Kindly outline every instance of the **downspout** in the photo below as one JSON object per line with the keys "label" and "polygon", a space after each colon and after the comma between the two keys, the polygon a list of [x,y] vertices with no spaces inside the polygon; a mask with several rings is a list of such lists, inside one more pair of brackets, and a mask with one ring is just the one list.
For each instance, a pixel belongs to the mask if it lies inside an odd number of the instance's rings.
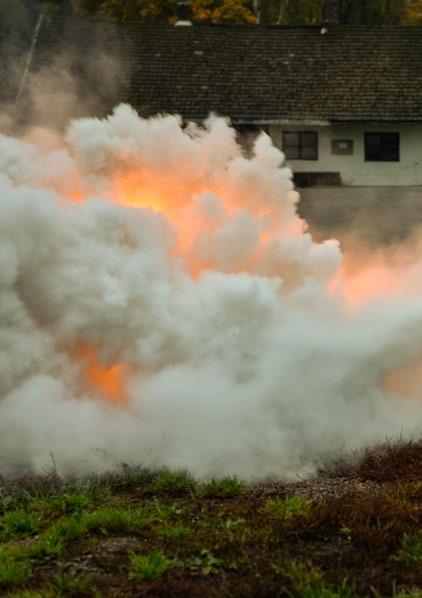
{"label": "downspout", "polygon": [[43,11],[41,11],[38,17],[31,43],[27,58],[25,64],[24,70],[21,79],[19,87],[15,100],[15,105],[18,104],[23,92],[26,85],[27,80],[29,73],[34,52],[37,43],[39,32],[43,23],[44,17]]}

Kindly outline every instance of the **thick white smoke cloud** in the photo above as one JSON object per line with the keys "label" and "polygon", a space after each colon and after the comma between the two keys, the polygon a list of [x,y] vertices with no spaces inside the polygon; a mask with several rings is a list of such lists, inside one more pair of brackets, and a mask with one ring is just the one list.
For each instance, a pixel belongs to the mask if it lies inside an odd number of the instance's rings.
{"label": "thick white smoke cloud", "polygon": [[[249,479],[310,473],[316,460],[345,446],[350,450],[394,435],[420,435],[422,419],[420,396],[402,398],[384,388],[384,377],[422,356],[422,299],[378,303],[351,314],[339,294],[327,293],[327,287],[338,273],[341,257],[337,242],[314,243],[296,212],[297,196],[281,154],[264,134],[257,139],[253,158],[243,157],[232,130],[223,119],[210,118],[203,129],[191,125],[183,130],[177,116],[142,121],[129,106],[119,106],[107,120],[86,119],[72,123],[62,149],[52,150],[0,136],[0,470],[9,472],[48,467],[53,454],[59,470],[81,472],[114,465],[120,461],[188,469],[197,476],[236,475]],[[81,347],[94,351],[103,368],[118,364],[127,395],[124,404],[113,404],[87,375],[87,359]],[[84,197],[84,202],[71,202],[67,198]]]}

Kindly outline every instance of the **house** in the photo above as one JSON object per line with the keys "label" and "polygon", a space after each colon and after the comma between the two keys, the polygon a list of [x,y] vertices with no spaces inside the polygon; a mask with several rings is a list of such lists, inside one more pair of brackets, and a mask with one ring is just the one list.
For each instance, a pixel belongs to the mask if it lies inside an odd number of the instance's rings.
{"label": "house", "polygon": [[[30,77],[45,71],[57,56],[66,56],[66,67],[73,77],[72,88],[80,99],[96,94],[96,114],[107,113],[117,101],[129,102],[143,115],[162,113],[180,113],[185,120],[201,121],[211,112],[230,117],[246,144],[260,129],[264,129],[284,152],[295,173],[298,186],[422,186],[422,27],[390,27],[334,26],[327,28],[315,27],[251,26],[196,24],[191,26],[79,21],[45,18],[38,32],[30,66]],[[114,62],[117,79],[111,84],[111,75],[101,67],[105,57]],[[30,83],[27,87],[25,114],[31,110]]]}

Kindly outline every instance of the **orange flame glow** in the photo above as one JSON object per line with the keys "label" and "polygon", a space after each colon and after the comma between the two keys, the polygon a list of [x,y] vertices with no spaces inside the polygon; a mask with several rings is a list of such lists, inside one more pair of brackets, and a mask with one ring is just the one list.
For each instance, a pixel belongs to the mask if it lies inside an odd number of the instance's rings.
{"label": "orange flame glow", "polygon": [[128,372],[128,367],[121,364],[117,364],[110,366],[106,366],[99,360],[95,349],[85,345],[81,345],[76,349],[75,354],[76,358],[84,364],[84,369],[85,379],[87,386],[95,389],[102,395],[104,399],[112,403],[125,404],[128,400],[128,393],[126,385],[126,380]]}

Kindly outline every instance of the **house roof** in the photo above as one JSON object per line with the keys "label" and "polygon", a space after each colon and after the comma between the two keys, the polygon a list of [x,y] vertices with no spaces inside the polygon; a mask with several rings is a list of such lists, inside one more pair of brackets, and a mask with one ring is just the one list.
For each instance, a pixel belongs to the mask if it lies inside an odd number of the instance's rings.
{"label": "house roof", "polygon": [[186,119],[202,119],[212,112],[228,116],[239,122],[373,122],[394,121],[409,122],[422,121],[422,27],[339,27],[335,32],[322,34],[319,27],[196,25],[190,27],[152,24],[54,20],[45,22],[40,32],[32,68],[36,70],[45,65],[62,50],[70,57],[72,70],[79,75],[81,95],[93,70],[91,66],[87,71],[88,57],[99,55],[116,58],[121,66],[119,84],[113,85],[106,74],[98,72],[94,87],[103,94],[104,104],[125,101],[130,103],[144,114],[165,113],[181,113]]}

